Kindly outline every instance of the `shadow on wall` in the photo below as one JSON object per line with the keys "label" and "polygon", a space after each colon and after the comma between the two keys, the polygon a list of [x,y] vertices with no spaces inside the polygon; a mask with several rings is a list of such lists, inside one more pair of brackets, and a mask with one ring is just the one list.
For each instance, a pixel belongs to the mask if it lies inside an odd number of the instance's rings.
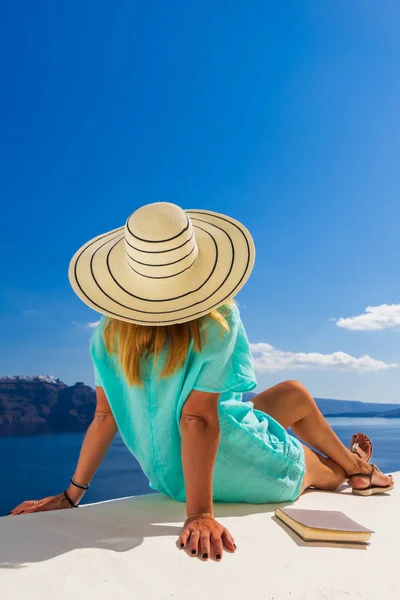
{"label": "shadow on wall", "polygon": [[[17,569],[23,568],[31,563],[41,562],[77,549],[94,548],[110,550],[116,552],[125,552],[139,546],[146,537],[174,536],[178,540],[185,513],[185,505],[158,494],[126,498],[67,510],[46,512],[0,518],[0,539],[8,541],[0,546],[0,568]],[[312,544],[304,542],[292,531],[274,517],[275,508],[279,506],[287,506],[289,503],[256,505],[248,504],[214,504],[216,519],[228,517],[244,517],[255,514],[264,514],[266,521],[272,519],[283,528],[295,544],[302,547],[322,546],[336,548],[357,548],[353,544],[319,543]],[[310,490],[304,493],[319,494],[317,490]]]}
{"label": "shadow on wall", "polygon": [[[77,549],[88,548],[95,548],[111,550],[117,552],[124,552],[140,545],[145,538],[157,536],[175,536],[178,540],[185,513],[185,505],[157,494],[116,500],[74,509],[4,517],[0,518],[0,538],[8,542],[0,546],[0,568],[22,568],[30,563],[41,562]],[[263,513],[267,516],[274,511],[277,505],[223,504],[215,504],[215,518],[232,517],[241,517],[251,514]],[[170,523],[179,523],[178,527]]]}

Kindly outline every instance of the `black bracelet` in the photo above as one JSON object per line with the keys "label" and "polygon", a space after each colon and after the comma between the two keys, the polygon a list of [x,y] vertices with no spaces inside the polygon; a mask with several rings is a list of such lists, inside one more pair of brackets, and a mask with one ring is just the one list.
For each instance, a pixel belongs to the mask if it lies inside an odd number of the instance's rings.
{"label": "black bracelet", "polygon": [[72,507],[78,507],[78,505],[74,503],[70,497],[69,496],[66,490],[65,492],[64,490],[63,494],[65,499],[67,499],[67,500],[71,506]]}
{"label": "black bracelet", "polygon": [[86,490],[88,489],[90,484],[86,485],[81,484],[77,483],[74,479],[74,477],[71,477],[71,483],[75,486],[81,489]]}

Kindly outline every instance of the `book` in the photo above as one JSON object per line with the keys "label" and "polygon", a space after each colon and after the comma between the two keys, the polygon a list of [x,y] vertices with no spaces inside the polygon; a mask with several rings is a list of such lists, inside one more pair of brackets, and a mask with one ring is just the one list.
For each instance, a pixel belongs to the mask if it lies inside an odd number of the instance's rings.
{"label": "book", "polygon": [[275,516],[286,524],[306,541],[352,542],[355,543],[367,543],[371,537],[373,531],[361,525],[350,518],[343,513],[338,511],[312,510],[285,508],[277,508],[275,512]]}

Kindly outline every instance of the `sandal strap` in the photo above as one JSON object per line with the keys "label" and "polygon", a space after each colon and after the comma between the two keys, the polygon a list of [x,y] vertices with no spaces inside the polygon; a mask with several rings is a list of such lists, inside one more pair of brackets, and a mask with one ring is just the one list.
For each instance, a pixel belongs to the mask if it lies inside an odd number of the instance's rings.
{"label": "sandal strap", "polygon": [[[360,443],[361,442],[357,441],[351,445],[350,450],[351,452],[355,454],[361,458],[363,458],[359,452],[358,451],[360,447]],[[366,434],[362,434],[358,433],[353,435],[353,437],[356,436],[363,435],[369,442],[371,446],[371,452],[367,460],[367,462],[369,462],[372,456],[373,450],[373,445],[371,440]]]}
{"label": "sandal strap", "polygon": [[372,488],[372,478],[376,468],[374,464],[369,465],[372,467],[370,472],[368,473],[355,473],[347,476],[349,480],[355,477],[368,478],[370,482],[368,486],[364,488],[358,488],[356,489],[363,490],[367,490],[371,488]]}
{"label": "sandal strap", "polygon": [[357,443],[356,441],[351,447],[351,452],[354,453],[361,458],[362,458],[358,451],[359,445],[358,441]]}

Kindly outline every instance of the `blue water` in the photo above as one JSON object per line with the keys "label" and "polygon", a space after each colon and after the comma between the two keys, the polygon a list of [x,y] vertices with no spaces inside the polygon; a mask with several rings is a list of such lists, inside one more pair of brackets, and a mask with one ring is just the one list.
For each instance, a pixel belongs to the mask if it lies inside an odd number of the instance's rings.
{"label": "blue water", "polygon": [[[0,504],[0,515],[4,515],[13,507],[25,500],[37,499],[62,492],[69,484],[69,480],[74,471],[84,434],[61,434],[63,435],[36,437],[14,437],[0,438],[0,477],[1,481]],[[137,462],[124,445],[121,438],[117,435],[81,504],[121,497],[151,493],[148,483]],[[370,436],[374,444],[374,454],[373,459],[384,472],[392,472],[400,469],[400,419],[369,419],[331,418],[330,423],[342,441],[347,445],[353,432],[361,431]]]}

